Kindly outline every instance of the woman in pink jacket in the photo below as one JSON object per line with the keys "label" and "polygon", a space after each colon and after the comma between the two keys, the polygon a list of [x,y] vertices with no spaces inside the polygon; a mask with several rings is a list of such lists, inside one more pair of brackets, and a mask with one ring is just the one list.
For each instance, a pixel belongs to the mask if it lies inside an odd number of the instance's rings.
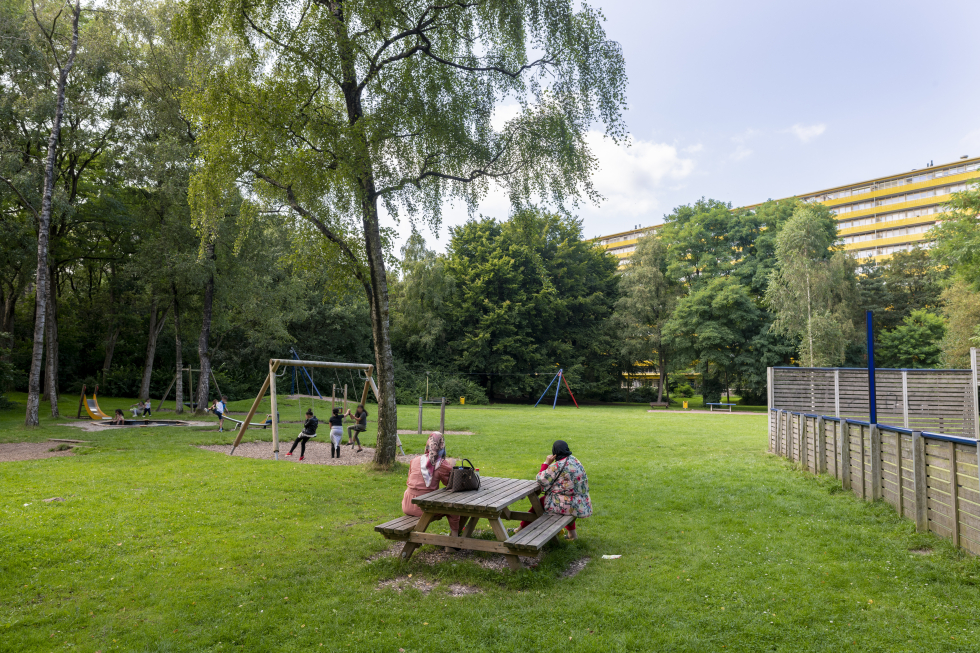
{"label": "woman in pink jacket", "polygon": [[[411,460],[407,483],[407,488],[403,497],[402,508],[405,515],[421,517],[423,511],[416,505],[412,503],[412,499],[424,494],[434,491],[439,488],[440,483],[445,486],[449,479],[453,464],[451,459],[445,458],[445,440],[441,433],[433,432],[428,439],[424,454]],[[436,519],[447,517],[451,530],[451,535],[455,537],[459,534],[460,516],[438,515]]]}

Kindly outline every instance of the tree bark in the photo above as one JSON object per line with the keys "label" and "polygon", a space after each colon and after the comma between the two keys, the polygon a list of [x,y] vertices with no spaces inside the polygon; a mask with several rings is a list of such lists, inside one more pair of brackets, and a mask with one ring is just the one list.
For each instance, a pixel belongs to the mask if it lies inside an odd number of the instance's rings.
{"label": "tree bark", "polygon": [[58,304],[54,284],[54,270],[50,270],[48,295],[46,327],[46,335],[47,345],[45,355],[45,397],[50,403],[50,411],[52,419],[60,417],[58,406],[59,350],[57,313]]}
{"label": "tree bark", "polygon": [[658,353],[659,372],[658,395],[657,403],[663,402],[666,368],[666,356],[663,350],[663,346],[662,344]]}
{"label": "tree bark", "polygon": [[5,341],[0,348],[0,360],[10,361],[14,342],[13,333],[13,325],[15,314],[17,297],[19,293],[19,289],[15,289],[15,284],[10,284],[9,291],[6,295],[5,293],[2,320],[2,325],[0,325],[0,331],[6,334]]}
{"label": "tree bark", "polygon": [[102,371],[102,384],[104,388],[106,385],[106,378],[111,365],[114,349],[117,343],[120,332],[120,327],[116,326],[109,335],[106,341],[104,361]]}
{"label": "tree bark", "polygon": [[[36,313],[25,419],[25,424],[30,427],[37,426],[39,422],[38,411],[39,407],[41,366],[44,343],[46,312],[50,291],[48,275],[48,250],[51,219],[54,178],[54,168],[64,110],[67,77],[73,65],[77,51],[79,32],[80,0],[76,4],[72,9],[72,41],[68,58],[65,65],[59,70],[55,114],[51,132],[49,137],[41,209],[38,218],[38,239],[35,307]],[[49,43],[54,51],[53,41],[49,38]],[[35,20],[41,23],[35,12]],[[57,410],[55,401],[52,407]]]}
{"label": "tree bark", "polygon": [[183,387],[182,364],[182,349],[179,306],[176,288],[174,288],[174,297],[173,301],[174,313],[176,357],[176,383],[175,392],[176,403],[175,414],[183,414]]}
{"label": "tree bark", "polygon": [[158,338],[166,322],[167,314],[173,304],[169,304],[162,314],[158,315],[158,298],[154,294],[150,309],[150,320],[148,340],[139,397],[141,401],[145,401],[149,398],[151,377],[153,369],[155,356],[155,350],[157,346]]}
{"label": "tree bark", "polygon": [[[202,310],[202,326],[198,342],[198,351],[200,363],[199,380],[197,393],[195,414],[204,414],[207,410],[209,391],[209,380],[211,373],[211,366],[208,348],[212,319],[214,288],[214,272],[212,268],[206,285]],[[210,264],[214,265],[215,255],[215,246],[213,240],[207,244],[207,258]]]}

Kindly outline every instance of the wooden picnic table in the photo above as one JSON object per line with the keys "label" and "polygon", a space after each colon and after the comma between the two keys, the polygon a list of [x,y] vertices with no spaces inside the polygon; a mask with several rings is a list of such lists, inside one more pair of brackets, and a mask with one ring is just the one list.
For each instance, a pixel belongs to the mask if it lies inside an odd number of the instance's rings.
{"label": "wooden picnic table", "polygon": [[[539,486],[536,481],[493,477],[483,477],[479,490],[452,492],[444,488],[414,498],[412,502],[424,510],[421,517],[404,516],[375,527],[385,538],[405,541],[401,556],[407,560],[419,546],[426,544],[504,554],[512,571],[520,569],[518,556],[539,557],[544,544],[555,538],[562,528],[574,519],[570,516],[546,514],[538,496]],[[453,536],[424,532],[441,515],[461,516],[459,536]],[[489,522],[497,541],[472,538],[474,527],[481,518]],[[509,536],[502,520],[519,520],[533,522],[514,536]],[[531,511],[510,510],[510,506],[526,498],[530,499]]]}

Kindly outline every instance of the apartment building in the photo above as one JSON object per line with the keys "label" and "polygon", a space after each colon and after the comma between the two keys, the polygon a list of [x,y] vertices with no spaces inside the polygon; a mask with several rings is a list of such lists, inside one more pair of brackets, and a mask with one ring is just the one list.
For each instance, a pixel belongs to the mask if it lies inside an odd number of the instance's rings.
{"label": "apartment building", "polygon": [[[862,259],[887,257],[896,252],[930,245],[928,231],[941,219],[942,205],[949,200],[952,193],[962,191],[980,180],[980,158],[963,157],[957,162],[940,165],[930,164],[923,168],[800,195],[801,200],[824,203],[837,215],[839,232],[845,250]],[[620,265],[627,263],[638,239],[647,233],[658,229],[659,225],[597,237],[599,244],[620,260]]]}

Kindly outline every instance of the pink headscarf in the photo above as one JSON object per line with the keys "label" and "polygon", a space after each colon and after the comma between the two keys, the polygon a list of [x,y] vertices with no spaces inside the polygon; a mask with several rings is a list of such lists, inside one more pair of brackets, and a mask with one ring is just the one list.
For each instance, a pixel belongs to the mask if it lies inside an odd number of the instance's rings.
{"label": "pink headscarf", "polygon": [[421,458],[420,468],[426,487],[430,487],[431,483],[435,478],[435,472],[441,464],[445,456],[445,441],[443,435],[438,432],[433,432],[428,439],[425,450],[425,452]]}

